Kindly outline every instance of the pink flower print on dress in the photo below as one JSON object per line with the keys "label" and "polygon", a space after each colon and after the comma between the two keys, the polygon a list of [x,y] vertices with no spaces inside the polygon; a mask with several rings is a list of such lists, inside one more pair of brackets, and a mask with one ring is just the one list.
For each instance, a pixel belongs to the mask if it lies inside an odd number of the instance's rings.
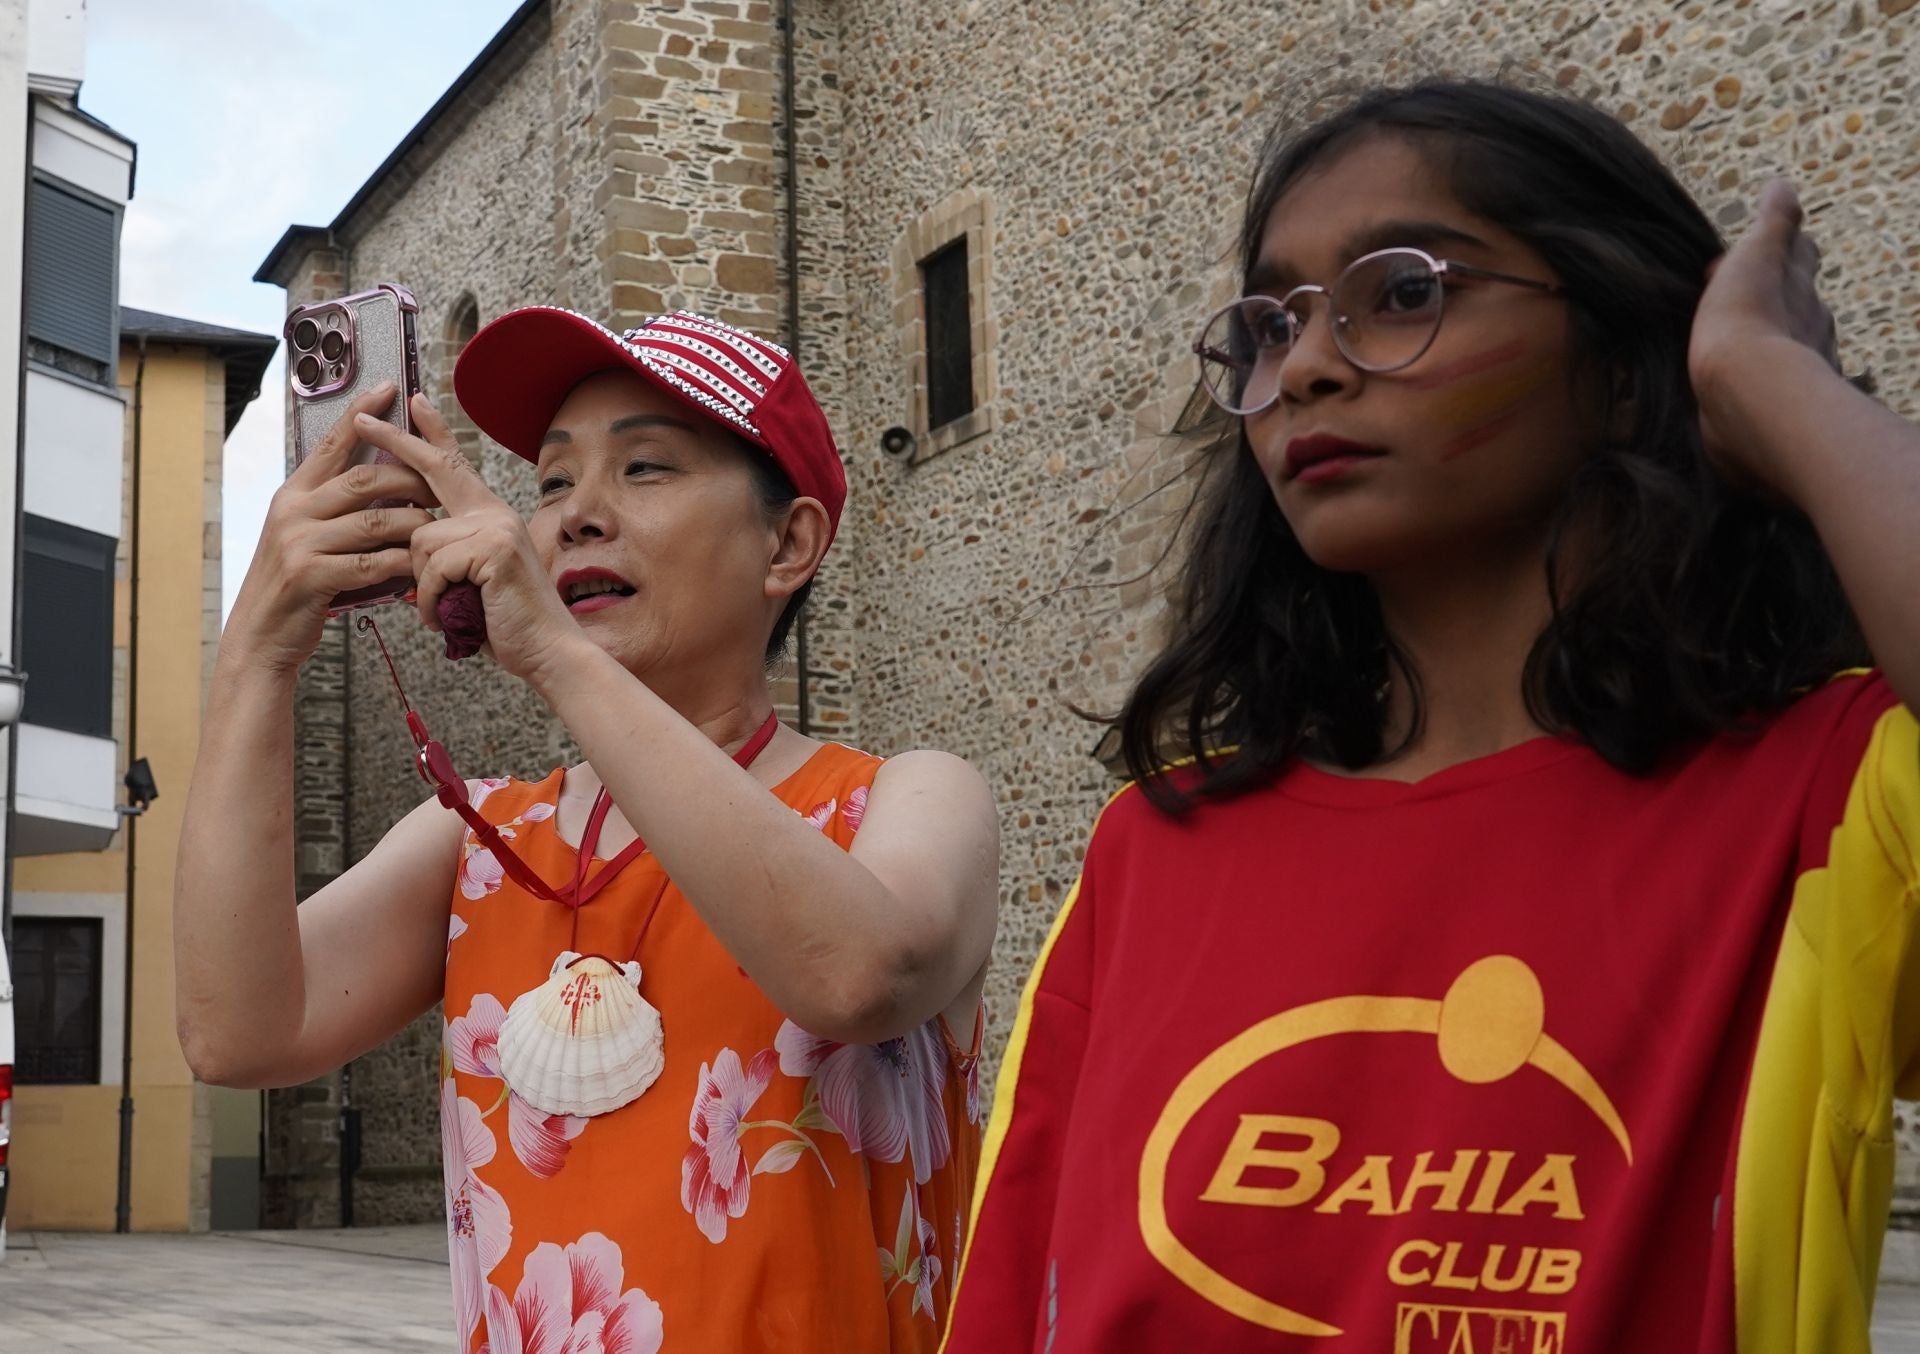
{"label": "pink flower print on dress", "polygon": [[850,793],[842,810],[842,815],[850,830],[857,831],[861,825],[868,800],[869,790],[867,786],[860,786]]}
{"label": "pink flower print on dress", "polygon": [[845,1138],[850,1149],[884,1162],[897,1162],[910,1155],[916,1183],[923,1184],[946,1162],[952,1150],[942,1096],[947,1059],[944,1043],[933,1024],[922,1025],[902,1037],[871,1045],[839,1043],[814,1036],[785,1020],[775,1039],[780,1069],[786,1075],[812,1078],[825,1119]]}
{"label": "pink flower print on dress", "polygon": [[[462,895],[469,899],[477,899],[498,891],[505,871],[489,848],[480,846],[474,833],[470,830],[465,837],[464,855],[459,874],[459,884]],[[524,807],[518,817],[497,826],[498,835],[508,840],[517,839],[516,828],[526,824],[544,821],[556,813],[556,804],[539,802]]]}
{"label": "pink flower print on dress", "polygon": [[447,956],[450,960],[451,944],[468,930],[468,923],[457,914],[450,914],[449,928],[447,943]]}
{"label": "pink flower print on dress", "polygon": [[489,993],[474,995],[466,1015],[448,1021],[446,1032],[447,1049],[453,1067],[469,1075],[500,1079],[497,1047],[500,1029],[505,1019],[505,1010],[497,998]]}
{"label": "pink flower print on dress", "polygon": [[472,807],[477,808],[496,791],[510,784],[511,778],[480,778],[469,783],[469,802]]}
{"label": "pink flower print on dress", "polygon": [[[911,1285],[915,1291],[910,1313],[917,1315],[924,1311],[929,1318],[937,1318],[933,1302],[933,1286],[942,1272],[942,1263],[936,1252],[936,1228],[919,1212],[914,1192],[910,1188],[903,1198],[893,1251],[879,1246],[878,1255],[888,1298],[900,1285]],[[916,1240],[918,1253],[913,1253]]]}
{"label": "pink flower print on dress", "polygon": [[590,1120],[583,1116],[548,1114],[530,1104],[517,1094],[509,1092],[508,1109],[509,1141],[515,1156],[529,1172],[541,1179],[548,1179],[557,1174],[565,1162],[572,1141],[583,1132]]}
{"label": "pink flower print on dress", "polygon": [[917,1220],[921,1253],[917,1258],[917,1273],[910,1272],[916,1287],[912,1310],[915,1314],[923,1312],[932,1319],[936,1316],[933,1301],[933,1285],[941,1274],[942,1262],[934,1251],[936,1243],[936,1230],[924,1216]]}
{"label": "pink flower print on dress", "polygon": [[[583,1116],[545,1114],[503,1087],[507,1103],[509,1144],[520,1163],[539,1179],[551,1178],[563,1167],[571,1142],[585,1129],[588,1120]],[[447,1022],[446,1043],[451,1064],[459,1071],[474,1076],[501,1079],[498,1043],[505,1012],[497,997],[484,993],[474,996],[466,1015]],[[491,1115],[498,1106],[498,1101],[486,1114]]]}
{"label": "pink flower print on dress", "polygon": [[838,800],[831,798],[815,806],[813,810],[803,816],[810,825],[823,832],[838,807]]}
{"label": "pink flower print on dress", "polygon": [[967,1120],[970,1124],[979,1125],[981,1116],[981,1102],[979,1060],[977,1056],[962,1058],[965,1087],[965,1112]]}
{"label": "pink flower print on dress", "polygon": [[499,889],[504,870],[489,848],[470,845],[461,863],[459,874],[459,886],[462,896],[470,900],[479,899],[495,892]]}
{"label": "pink flower print on dress", "polygon": [[524,1263],[522,1278],[511,1301],[499,1286],[490,1287],[487,1306],[488,1341],[483,1354],[656,1354],[663,1345],[663,1315],[659,1304],[638,1287],[621,1290],[625,1272],[620,1248],[603,1234],[594,1231],[563,1248],[549,1241],[537,1245]]}
{"label": "pink flower print on dress", "polygon": [[512,1226],[506,1202],[494,1189],[480,1180],[475,1172],[493,1159],[497,1147],[477,1105],[457,1094],[453,1078],[445,1078],[441,1090],[443,1173],[446,1196],[449,1257],[455,1317],[463,1351],[479,1321],[486,1294],[486,1276],[510,1249]]}
{"label": "pink flower print on dress", "polygon": [[742,1217],[748,1204],[751,1172],[738,1139],[744,1122],[771,1080],[776,1064],[773,1050],[761,1050],[744,1068],[736,1051],[724,1047],[710,1068],[703,1061],[690,1117],[691,1145],[682,1162],[682,1202],[708,1240],[717,1244],[725,1239],[728,1217]]}

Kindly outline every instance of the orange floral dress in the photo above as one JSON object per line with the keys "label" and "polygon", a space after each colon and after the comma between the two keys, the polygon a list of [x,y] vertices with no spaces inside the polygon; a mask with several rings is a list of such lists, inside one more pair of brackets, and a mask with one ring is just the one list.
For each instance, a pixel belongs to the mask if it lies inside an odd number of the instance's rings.
{"label": "orange floral dress", "polygon": [[[451,1276],[461,1351],[494,1354],[753,1354],[838,1354],[935,1350],[943,1327],[979,1151],[978,1017],[963,1049],[942,1017],[882,1045],[848,1045],[816,1037],[787,1020],[740,968],[647,853],[632,860],[580,909],[576,944],[570,908],[522,890],[469,831],[452,900],[445,988],[441,1105]],[[595,1118],[543,1114],[509,1091],[499,1072],[498,1035],[513,1000],[542,983],[562,950],[626,957],[656,896],[661,900],[638,951],[644,997],[662,1012],[665,1071],[639,1099]],[[559,839],[554,818],[564,771],[537,782],[490,780],[475,785],[474,804],[541,878],[556,886],[574,878],[576,849]],[[854,840],[879,758],[829,744],[772,792],[844,849]]]}

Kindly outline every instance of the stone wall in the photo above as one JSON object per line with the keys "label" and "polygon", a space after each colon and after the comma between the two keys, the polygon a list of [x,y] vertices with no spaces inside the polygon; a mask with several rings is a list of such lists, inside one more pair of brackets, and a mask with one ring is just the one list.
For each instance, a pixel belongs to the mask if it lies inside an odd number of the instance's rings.
{"label": "stone wall", "polygon": [[[392,279],[406,284],[418,299],[423,388],[444,409],[455,412],[450,375],[459,338],[513,306],[555,294],[568,267],[555,253],[552,226],[558,182],[578,164],[556,153],[563,144],[554,129],[577,123],[578,116],[554,110],[566,83],[552,62],[551,37],[510,68],[491,72],[491,96],[420,173],[397,204],[351,242],[351,290]],[[438,1218],[443,1207],[437,1093],[443,1017],[437,1007],[388,1043],[350,1064],[347,1086],[351,1102],[361,1112],[362,1154],[353,1189],[355,1224],[374,1225]],[[426,630],[408,608],[390,605],[372,611],[411,700],[465,775],[541,774],[572,754],[565,736],[530,693],[481,657],[458,664],[445,661],[440,637]],[[414,770],[402,707],[371,634],[350,633],[350,862],[363,858],[389,827],[428,794]],[[523,510],[531,508],[533,487],[524,463],[469,432],[465,445],[488,483]]]}
{"label": "stone wall", "polygon": [[[338,620],[327,623],[315,653],[301,671],[295,693],[294,770],[294,838],[296,898],[303,901],[345,869],[348,813],[346,626]],[[305,1085],[268,1091],[262,1170],[262,1223],[267,1226],[327,1227],[338,1223],[339,1073]],[[288,286],[288,308],[345,292],[349,278],[344,255],[329,247],[310,252]],[[287,455],[290,469],[295,445],[289,408]]]}
{"label": "stone wall", "polygon": [[[543,44],[499,80],[490,100],[410,185],[403,199],[352,243],[350,285],[357,290],[390,279],[408,285],[418,300],[422,387],[443,409],[457,413],[450,380],[459,337],[521,303],[554,295],[567,266],[554,255],[551,228],[557,178],[555,123],[552,107],[558,75]],[[443,642],[403,606],[372,610],[415,706],[467,775],[545,773],[563,754],[562,739],[531,695],[483,659],[448,664],[442,656]],[[363,856],[394,822],[427,795],[414,771],[401,705],[370,634],[352,633],[352,858]],[[533,486],[521,460],[474,436],[469,450],[488,484],[524,510],[531,507]]]}
{"label": "stone wall", "polygon": [[[1116,0],[798,0],[800,351],[841,442],[852,490],[840,540],[816,588],[806,667],[816,730],[884,753],[935,745],[971,758],[994,784],[1002,809],[1002,925],[989,992],[996,1055],[1035,953],[1075,874],[1090,824],[1116,782],[1098,755],[1102,732],[1068,707],[1112,708],[1154,645],[1170,569],[1158,568],[1195,477],[1197,449],[1168,434],[1191,399],[1190,330],[1234,285],[1227,252],[1258,141],[1275,119],[1349,87],[1440,72],[1514,77],[1589,97],[1621,116],[1675,166],[1724,229],[1737,230],[1764,175],[1785,168],[1802,181],[1824,246],[1850,367],[1874,366],[1890,403],[1913,416],[1920,355],[1920,141],[1903,115],[1915,62],[1914,0],[1537,3],[1412,0],[1201,0],[1168,7]],[[423,332],[444,336],[469,296],[482,323],[514,304],[548,298],[625,323],[683,304],[784,334],[782,37],[765,0],[555,0],[546,39],[353,247],[352,283],[397,276],[421,295]],[[981,202],[979,246],[991,255],[975,319],[994,366],[979,434],[906,465],[881,458],[879,432],[914,420],[913,293],[899,257],[954,202]],[[527,696],[477,662],[451,666],[399,615],[387,630],[416,703],[467,772],[544,772],[573,751]],[[354,1066],[353,1097],[370,1115],[362,1221],[430,1214],[437,1205],[432,1080],[438,1017]],[[360,635],[351,662],[351,858],[418,800],[397,704]],[[529,483],[519,462],[472,438],[486,478],[523,508]],[[1901,1168],[1906,1209],[1920,1199],[1912,1154]],[[428,387],[444,394],[448,343]]]}
{"label": "stone wall", "polygon": [[[795,115],[790,119],[776,106],[774,185],[779,191],[779,229],[786,233],[786,135],[794,134],[797,187],[798,333],[781,327],[832,427],[844,462],[871,452],[872,438],[849,422],[845,355],[851,303],[845,266],[845,166],[843,160],[843,107],[837,0],[795,0]],[[861,546],[874,505],[851,492],[836,539],[816,578],[794,648],[795,665],[804,657],[808,732],[818,738],[862,745],[855,681],[862,621],[858,600],[864,569]],[[784,298],[788,283],[786,250],[779,251],[777,284]],[[776,690],[777,699],[794,687]]]}

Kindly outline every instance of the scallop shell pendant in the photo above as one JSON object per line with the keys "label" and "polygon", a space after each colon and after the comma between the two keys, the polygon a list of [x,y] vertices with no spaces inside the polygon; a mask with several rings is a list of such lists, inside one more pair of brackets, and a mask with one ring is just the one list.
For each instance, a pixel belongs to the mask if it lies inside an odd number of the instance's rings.
{"label": "scallop shell pendant", "polygon": [[636,961],[618,965],[601,956],[564,951],[556,959],[545,982],[514,1000],[501,1027],[497,1048],[503,1079],[523,1100],[546,1114],[589,1116],[607,1113],[636,1100],[658,1077],[665,1066],[661,1014],[640,995],[641,968]]}

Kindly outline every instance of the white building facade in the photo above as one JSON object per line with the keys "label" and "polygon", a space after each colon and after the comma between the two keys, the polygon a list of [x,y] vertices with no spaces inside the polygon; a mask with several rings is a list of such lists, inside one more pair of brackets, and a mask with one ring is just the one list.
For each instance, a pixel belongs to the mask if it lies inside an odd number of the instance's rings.
{"label": "white building facade", "polygon": [[31,1071],[16,1066],[15,1026],[23,1003],[42,1024],[70,1007],[71,950],[116,944],[123,929],[116,919],[44,915],[13,889],[13,861],[20,856],[100,850],[119,827],[119,752],[113,736],[115,559],[122,519],[122,443],[126,404],[117,390],[119,246],[122,217],[134,187],[135,144],[78,107],[86,44],[85,0],[0,0],[0,184],[16,186],[0,194],[0,260],[24,260],[24,267],[0,266],[0,718],[7,725],[0,768],[12,813],[1,820],[0,969],[0,1246],[4,1246],[5,1156],[14,1076]]}

